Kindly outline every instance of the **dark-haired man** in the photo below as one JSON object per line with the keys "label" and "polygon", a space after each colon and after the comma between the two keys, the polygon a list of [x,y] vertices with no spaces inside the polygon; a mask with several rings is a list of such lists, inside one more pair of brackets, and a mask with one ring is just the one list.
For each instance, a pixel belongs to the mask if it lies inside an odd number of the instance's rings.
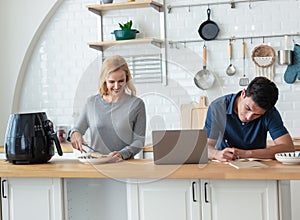
{"label": "dark-haired man", "polygon": [[[278,99],[278,89],[274,83],[265,77],[255,77],[250,83],[247,88],[235,94],[226,95],[216,99],[210,105],[208,111],[204,129],[208,131],[208,153],[210,159],[216,159],[220,161],[230,161],[239,158],[274,158],[276,153],[281,152],[287,152],[294,151],[294,146],[290,135],[284,125],[281,117],[275,106]],[[267,147],[267,133],[269,132],[275,145],[271,147]]]}

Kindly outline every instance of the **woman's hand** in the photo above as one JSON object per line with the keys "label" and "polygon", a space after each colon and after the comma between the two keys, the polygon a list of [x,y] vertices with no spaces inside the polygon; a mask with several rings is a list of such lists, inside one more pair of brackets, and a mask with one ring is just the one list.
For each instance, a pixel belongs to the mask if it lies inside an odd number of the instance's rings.
{"label": "woman's hand", "polygon": [[109,156],[113,157],[111,158],[116,158],[115,162],[118,162],[123,160],[122,156],[118,151],[114,151],[110,153],[109,152]]}
{"label": "woman's hand", "polygon": [[82,144],[85,143],[85,142],[81,134],[77,131],[76,131],[72,133],[70,140],[73,148],[79,150],[82,154]]}
{"label": "woman's hand", "polygon": [[112,151],[114,152],[109,153],[109,156],[113,156],[111,157],[115,156],[120,157],[118,158],[123,159],[121,154],[117,151]]}

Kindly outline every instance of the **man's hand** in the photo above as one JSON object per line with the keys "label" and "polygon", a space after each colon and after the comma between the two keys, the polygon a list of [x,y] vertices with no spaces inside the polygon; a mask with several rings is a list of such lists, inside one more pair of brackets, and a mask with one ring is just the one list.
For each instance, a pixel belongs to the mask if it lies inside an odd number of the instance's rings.
{"label": "man's hand", "polygon": [[215,159],[223,162],[231,161],[239,158],[238,152],[236,148],[226,148],[222,150],[218,150],[214,149],[215,151],[214,157],[211,159]]}

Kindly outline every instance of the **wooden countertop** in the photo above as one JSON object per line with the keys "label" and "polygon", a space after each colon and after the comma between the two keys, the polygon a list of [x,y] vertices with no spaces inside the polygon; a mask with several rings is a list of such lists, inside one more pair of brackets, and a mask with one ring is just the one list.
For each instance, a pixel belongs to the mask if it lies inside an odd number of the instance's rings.
{"label": "wooden countertop", "polygon": [[154,179],[158,178],[191,179],[228,179],[251,180],[300,180],[300,165],[285,165],[275,160],[261,162],[269,166],[266,168],[257,168],[237,169],[226,164],[212,161],[203,167],[199,167],[199,164],[173,165],[154,165],[152,160],[147,159],[141,160],[133,160],[123,161],[119,163],[103,164],[93,165],[80,163],[76,158],[53,158],[46,164],[14,165],[4,160],[0,160],[0,177],[12,177],[35,178],[47,178],[51,177],[56,178],[115,178],[119,179],[152,178]]}
{"label": "wooden countertop", "polygon": [[[73,152],[73,149],[71,144],[66,142],[64,143],[60,143],[62,150],[64,153],[69,153]],[[4,151],[4,146],[0,146],[0,153],[3,153]],[[56,148],[54,145],[54,149],[56,150]]]}

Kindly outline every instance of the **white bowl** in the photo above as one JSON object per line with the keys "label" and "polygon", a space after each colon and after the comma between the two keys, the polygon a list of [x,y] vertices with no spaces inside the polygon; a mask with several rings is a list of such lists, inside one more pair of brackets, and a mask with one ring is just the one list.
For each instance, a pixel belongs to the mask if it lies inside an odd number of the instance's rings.
{"label": "white bowl", "polygon": [[296,151],[294,152],[289,152],[279,153],[275,154],[275,157],[276,159],[284,164],[300,164],[300,151]]}

